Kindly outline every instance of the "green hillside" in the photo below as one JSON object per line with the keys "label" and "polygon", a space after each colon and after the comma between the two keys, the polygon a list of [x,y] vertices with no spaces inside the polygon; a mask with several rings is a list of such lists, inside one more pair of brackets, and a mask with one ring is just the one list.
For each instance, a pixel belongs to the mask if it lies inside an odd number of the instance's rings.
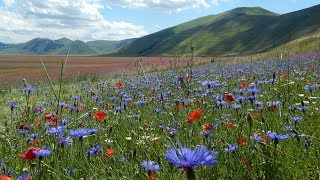
{"label": "green hillside", "polygon": [[136,39],[125,39],[127,40],[115,41],[102,40],[90,41],[86,42],[89,46],[99,52],[104,53],[111,53],[126,45],[127,45],[134,41]]}
{"label": "green hillside", "polygon": [[143,37],[136,40],[129,45],[125,46],[115,53],[109,55],[114,56],[147,56],[167,54],[175,55],[176,54],[185,54],[190,53],[190,43],[192,42],[195,46],[195,51],[196,55],[232,55],[262,52],[267,51],[282,45],[289,41],[289,30],[290,32],[290,40],[313,35],[320,32],[320,5],[310,8],[282,15],[277,14],[257,7],[249,8],[238,8],[216,15],[208,16],[196,19]]}

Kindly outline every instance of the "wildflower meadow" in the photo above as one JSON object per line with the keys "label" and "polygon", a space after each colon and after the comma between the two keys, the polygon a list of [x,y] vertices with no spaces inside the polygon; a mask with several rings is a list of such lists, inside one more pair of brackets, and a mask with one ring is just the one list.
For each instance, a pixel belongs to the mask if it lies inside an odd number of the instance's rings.
{"label": "wildflower meadow", "polygon": [[0,97],[1,104],[0,135],[0,180],[61,179],[122,179],[164,179],[191,179],[320,179],[320,52],[307,54],[250,61],[219,61],[197,65],[177,66],[158,71],[133,73],[104,76],[98,78],[79,81],[67,82],[64,76],[64,67],[69,65],[62,63],[60,81],[51,81],[49,75],[45,83],[29,83],[26,79],[21,85],[1,92]]}

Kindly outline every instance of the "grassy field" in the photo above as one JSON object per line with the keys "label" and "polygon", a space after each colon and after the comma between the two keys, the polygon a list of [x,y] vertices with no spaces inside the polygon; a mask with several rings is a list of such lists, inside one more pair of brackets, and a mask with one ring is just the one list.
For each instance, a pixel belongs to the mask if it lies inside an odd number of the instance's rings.
{"label": "grassy field", "polygon": [[[141,67],[138,63],[139,58],[142,61],[141,66],[146,70],[155,69],[163,69],[172,66],[178,66],[187,64],[187,59],[183,59],[175,60],[178,58],[170,57],[144,57],[140,58],[136,57],[97,57],[75,56],[68,57],[67,65],[65,69],[67,77],[91,74],[103,74],[134,71]],[[46,77],[45,72],[41,63],[40,58],[44,61],[49,74],[54,79],[58,79],[60,72],[61,62],[67,57],[61,56],[0,56],[0,85],[5,82],[17,84],[24,78],[30,81],[40,81]],[[195,58],[194,62],[197,63],[207,62],[208,58]]]}
{"label": "grassy field", "polygon": [[[62,179],[200,179],[320,179],[320,125],[320,53],[310,53],[290,57],[243,61],[220,61],[192,66],[170,66],[160,71],[145,72],[143,68],[136,67],[134,74],[113,74],[109,76],[84,77],[72,82],[65,80],[69,76],[65,73],[61,81],[57,81],[52,84],[44,83],[21,85],[0,94],[0,102],[2,106],[0,126],[0,174],[3,178]],[[92,67],[91,71],[98,72],[99,68],[90,66],[99,62],[106,68],[108,63],[123,60],[84,59],[84,63],[74,68]],[[58,69],[60,60],[56,61],[45,59],[49,67]],[[74,65],[71,57],[68,62],[66,72]],[[124,58],[122,64],[129,63]],[[0,62],[9,61],[2,58]],[[17,64],[22,62],[16,59]],[[38,62],[30,59],[34,63]]]}

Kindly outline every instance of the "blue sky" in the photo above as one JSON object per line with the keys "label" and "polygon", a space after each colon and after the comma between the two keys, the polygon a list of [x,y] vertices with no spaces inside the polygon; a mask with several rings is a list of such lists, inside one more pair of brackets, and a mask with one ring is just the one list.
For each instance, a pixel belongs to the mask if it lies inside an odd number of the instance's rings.
{"label": "blue sky", "polygon": [[208,15],[216,14],[238,7],[261,7],[277,13],[282,14],[302,9],[320,4],[320,0],[40,0],[0,0],[0,42],[13,43],[24,42],[37,37],[56,39],[63,37],[67,37],[74,40],[78,39],[86,41],[99,39],[116,40],[143,36],[196,18]]}

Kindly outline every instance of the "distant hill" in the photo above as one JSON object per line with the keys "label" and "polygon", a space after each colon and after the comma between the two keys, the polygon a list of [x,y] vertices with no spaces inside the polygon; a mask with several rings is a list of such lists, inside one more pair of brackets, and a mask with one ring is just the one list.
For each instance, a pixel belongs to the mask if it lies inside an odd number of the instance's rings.
{"label": "distant hill", "polygon": [[108,53],[114,52],[114,51],[119,49],[124,46],[127,45],[137,39],[125,39],[127,40],[115,41],[100,40],[92,41],[88,41],[87,44],[94,49],[99,52],[103,52]]}
{"label": "distant hill", "polygon": [[293,40],[304,37],[311,36],[320,32],[320,4],[313,7],[282,15],[280,15],[258,7],[248,8],[237,8],[217,15],[213,15],[200,18],[142,37],[123,47],[118,51],[106,56],[143,56],[166,55],[180,55],[190,53],[190,43],[195,44],[195,54],[208,56],[227,55],[233,55],[262,52],[270,50],[280,46],[288,42],[290,33],[290,40]]}
{"label": "distant hill", "polygon": [[56,40],[52,40],[44,38],[35,38],[25,43],[15,44],[10,44],[0,43],[0,54],[4,55],[66,55],[70,48],[70,54],[75,55],[93,55],[110,53],[115,51],[122,47],[122,46],[127,45],[135,39],[131,39],[119,41],[106,41],[102,40],[96,41],[85,42],[78,40],[73,41],[67,38],[63,38]]}
{"label": "distant hill", "polygon": [[3,49],[5,49],[9,47],[11,45],[0,42],[0,51]]}

